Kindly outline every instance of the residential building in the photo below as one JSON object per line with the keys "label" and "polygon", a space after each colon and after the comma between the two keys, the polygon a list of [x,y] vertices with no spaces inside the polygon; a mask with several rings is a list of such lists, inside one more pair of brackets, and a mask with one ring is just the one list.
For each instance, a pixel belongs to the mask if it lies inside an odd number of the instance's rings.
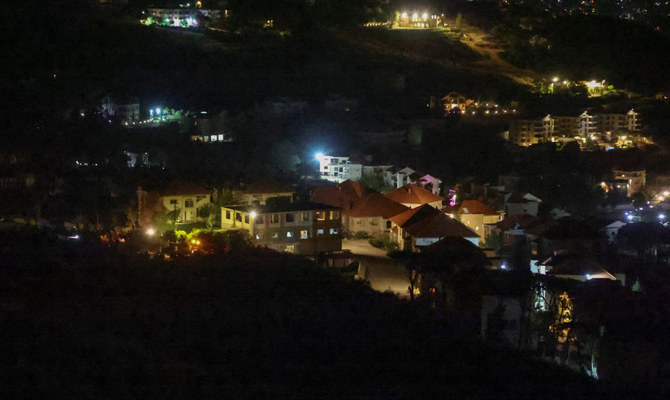
{"label": "residential building", "polygon": [[175,183],[162,193],[162,204],[169,212],[174,211],[178,211],[177,222],[182,223],[194,222],[200,220],[197,214],[197,210],[211,203],[211,191],[197,185],[186,183]]}
{"label": "residential building", "polygon": [[110,97],[106,97],[102,100],[99,112],[103,118],[115,118],[123,122],[135,122],[140,120],[140,104],[138,99],[133,99],[125,102],[119,103],[114,102]]}
{"label": "residential building", "polygon": [[354,202],[365,196],[363,190],[359,183],[351,180],[347,180],[336,185],[322,185],[317,187],[311,192],[310,199],[311,202],[339,208],[343,210],[347,210],[353,207]]}
{"label": "residential building", "polygon": [[447,114],[456,109],[460,110],[463,114],[467,109],[467,108],[473,105],[475,101],[472,99],[468,99],[464,96],[456,92],[451,92],[442,98],[442,102],[444,110]]}
{"label": "residential building", "polygon": [[537,216],[539,208],[539,204],[543,201],[530,193],[511,192],[504,196],[504,202],[505,212],[507,216],[511,216],[521,214],[528,214],[533,216]]}
{"label": "residential building", "polygon": [[433,193],[420,186],[413,184],[406,184],[404,186],[386,193],[385,196],[409,208],[415,208],[427,204],[432,207],[439,209],[441,209],[443,205],[444,197]]}
{"label": "residential building", "polygon": [[613,187],[617,190],[626,191],[627,197],[631,197],[633,194],[642,192],[646,184],[646,170],[625,171],[623,170],[613,170],[614,180]]}
{"label": "residential building", "polygon": [[535,144],[549,142],[554,133],[554,119],[548,115],[542,119],[530,120],[519,119],[511,121],[509,132],[509,140],[514,143],[520,146],[529,146]]}
{"label": "residential building", "polygon": [[480,236],[468,227],[427,204],[426,204],[391,217],[392,225],[390,239],[398,244],[399,250],[417,252],[424,248],[445,238],[458,237],[466,239],[478,246]]}
{"label": "residential building", "polygon": [[598,232],[605,235],[607,239],[610,244],[614,243],[619,230],[619,229],[624,226],[628,223],[617,220],[612,222],[601,228]]}
{"label": "residential building", "polygon": [[495,224],[503,220],[504,215],[504,211],[495,211],[490,207],[478,200],[464,200],[461,204],[457,211],[460,221],[478,234],[485,238],[489,236],[493,232]]}
{"label": "residential building", "polygon": [[579,118],[571,116],[554,116],[554,137],[561,138],[570,138],[574,139],[579,133]]}
{"label": "residential building", "polygon": [[419,12],[416,11],[412,12],[404,12],[400,13],[396,22],[398,28],[435,28],[443,25],[443,20],[442,22],[443,15],[431,14],[424,12]]}
{"label": "residential building", "polygon": [[592,115],[588,114],[585,110],[578,118],[578,127],[577,134],[582,138],[589,138],[595,135],[598,131],[598,127],[596,122],[596,118]]}
{"label": "residential building", "polygon": [[353,233],[364,232],[371,236],[376,237],[390,233],[392,225],[390,218],[407,210],[407,207],[381,194],[373,193],[354,201],[351,207],[344,211],[342,217],[344,230]]}
{"label": "residential building", "polygon": [[385,182],[392,187],[399,188],[405,185],[410,184],[414,184],[421,177],[415,170],[409,167],[392,167],[386,170]]}
{"label": "residential building", "polygon": [[594,259],[580,254],[568,253],[554,255],[539,263],[539,270],[544,272],[544,274],[558,278],[578,280],[583,282],[589,280],[596,279],[621,280],[625,284],[625,276],[623,273],[619,278],[608,271]]}
{"label": "residential building", "polygon": [[349,161],[349,157],[341,157],[318,154],[317,159],[319,162],[319,170],[320,178],[326,180],[339,183],[348,180],[352,180],[357,181],[361,179],[363,167],[362,164],[352,163]]}
{"label": "residential building", "polygon": [[256,245],[283,252],[309,256],[316,256],[320,253],[341,250],[341,227],[342,223],[340,210],[336,208],[312,203],[303,204],[279,202],[263,206],[230,206],[221,208],[221,225],[223,230],[244,230],[248,233]]}
{"label": "residential building", "polygon": [[294,199],[294,193],[292,189],[277,183],[272,182],[260,183],[261,182],[248,185],[242,190],[233,190],[233,199],[239,199],[239,204],[248,205],[261,205],[265,206],[270,199],[283,199],[287,203],[292,203]]}

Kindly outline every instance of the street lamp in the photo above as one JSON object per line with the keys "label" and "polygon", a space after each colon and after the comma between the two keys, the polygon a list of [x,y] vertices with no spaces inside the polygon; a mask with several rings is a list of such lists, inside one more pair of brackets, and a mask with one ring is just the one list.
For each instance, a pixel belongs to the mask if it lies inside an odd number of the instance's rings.
{"label": "street lamp", "polygon": [[147,236],[153,237],[155,234],[156,233],[154,228],[147,228],[145,232]]}

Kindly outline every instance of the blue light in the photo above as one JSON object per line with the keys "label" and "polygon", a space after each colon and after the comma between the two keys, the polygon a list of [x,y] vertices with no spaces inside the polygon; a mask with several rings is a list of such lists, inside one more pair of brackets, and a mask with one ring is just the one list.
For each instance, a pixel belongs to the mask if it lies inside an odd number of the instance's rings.
{"label": "blue light", "polygon": [[320,161],[324,158],[324,154],[320,152],[318,152],[315,154],[315,158]]}

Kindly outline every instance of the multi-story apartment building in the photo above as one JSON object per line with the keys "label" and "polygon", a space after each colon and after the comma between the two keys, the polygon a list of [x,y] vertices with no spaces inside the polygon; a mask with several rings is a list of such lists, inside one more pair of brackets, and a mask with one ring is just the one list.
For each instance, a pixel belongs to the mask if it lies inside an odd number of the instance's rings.
{"label": "multi-story apartment building", "polygon": [[276,203],[263,206],[230,206],[221,208],[221,226],[223,230],[246,230],[257,245],[273,249],[278,251],[303,255],[315,256],[322,252],[341,250],[341,214],[338,208],[311,203],[304,204],[290,203]]}
{"label": "multi-story apartment building", "polygon": [[185,183],[174,183],[161,195],[163,206],[170,212],[176,211],[178,213],[176,222],[182,223],[193,222],[199,220],[198,215],[198,210],[211,202],[211,191],[196,185]]}
{"label": "multi-story apartment building", "polygon": [[639,114],[632,109],[625,114],[590,114],[585,111],[578,116],[547,116],[541,119],[527,120],[513,120],[510,125],[508,140],[521,146],[528,146],[539,143],[551,141],[562,141],[593,138],[602,135],[611,134],[615,135],[637,133],[640,129]]}
{"label": "multi-story apartment building", "polygon": [[509,140],[521,146],[528,146],[540,143],[548,142],[553,134],[554,130],[554,119],[548,115],[542,119],[530,120],[513,120],[511,123],[509,133]]}
{"label": "multi-story apartment building", "polygon": [[632,134],[638,132],[640,129],[639,118],[639,114],[632,109],[625,114],[598,114],[598,127],[600,132],[614,134]]}
{"label": "multi-story apartment building", "polygon": [[349,161],[349,157],[341,157],[318,154],[316,157],[320,164],[319,168],[320,178],[326,180],[339,183],[349,180],[359,181],[361,179],[363,166],[362,164],[352,163]]}
{"label": "multi-story apartment building", "polygon": [[584,138],[588,138],[594,135],[598,132],[598,127],[596,122],[596,118],[592,115],[588,114],[585,110],[578,118],[578,128],[577,132],[580,137]]}

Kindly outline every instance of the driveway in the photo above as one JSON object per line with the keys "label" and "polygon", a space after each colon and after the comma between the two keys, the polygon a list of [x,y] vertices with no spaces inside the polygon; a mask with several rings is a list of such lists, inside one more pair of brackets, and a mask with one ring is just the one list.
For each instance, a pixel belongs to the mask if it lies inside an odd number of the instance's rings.
{"label": "driveway", "polygon": [[360,262],[358,274],[360,278],[369,281],[370,285],[373,289],[381,292],[390,291],[402,297],[408,296],[407,290],[409,286],[409,281],[408,276],[403,264],[387,256],[385,251],[374,247],[369,244],[367,240],[343,240],[341,248],[351,250],[354,255],[354,259]]}

